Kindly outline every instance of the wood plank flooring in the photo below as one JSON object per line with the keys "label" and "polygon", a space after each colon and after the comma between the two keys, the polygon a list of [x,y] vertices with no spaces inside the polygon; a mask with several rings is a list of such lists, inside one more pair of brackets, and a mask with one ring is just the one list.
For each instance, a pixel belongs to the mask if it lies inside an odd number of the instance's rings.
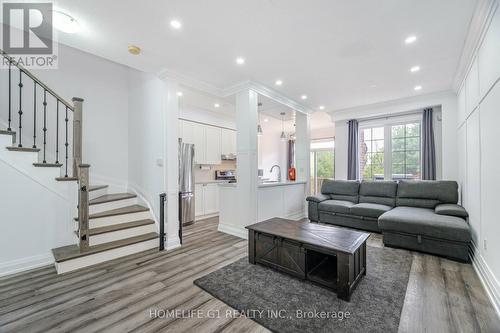
{"label": "wood plank flooring", "polygon": [[[203,311],[218,310],[223,314],[229,307],[192,284],[194,280],[246,256],[246,241],[216,231],[218,219],[205,220],[184,229],[184,247],[173,251],[159,252],[153,250],[119,259],[75,272],[57,276],[54,267],[46,267],[6,277],[0,279],[0,332],[198,332],[268,332],[265,328],[246,318],[233,319],[222,316],[216,319],[210,319],[205,316],[180,318],[150,318],[155,311],[170,309]],[[463,264],[428,255],[413,253],[412,268],[399,329],[400,332],[499,332],[500,323],[471,265]],[[370,246],[383,246],[381,236],[373,234],[368,241]]]}

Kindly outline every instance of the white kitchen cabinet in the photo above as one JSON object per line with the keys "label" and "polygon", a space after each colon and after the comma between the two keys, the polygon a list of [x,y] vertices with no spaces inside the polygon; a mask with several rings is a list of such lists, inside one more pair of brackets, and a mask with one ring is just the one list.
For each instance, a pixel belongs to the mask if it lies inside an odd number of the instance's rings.
{"label": "white kitchen cabinet", "polygon": [[199,216],[204,215],[204,209],[203,190],[203,185],[201,184],[195,184],[195,216]]}
{"label": "white kitchen cabinet", "polygon": [[221,154],[224,155],[229,155],[231,154],[236,155],[236,131],[228,129],[221,129]]}
{"label": "white kitchen cabinet", "polygon": [[218,214],[219,210],[219,189],[217,184],[195,184],[195,217],[212,216]]}
{"label": "white kitchen cabinet", "polygon": [[206,215],[218,213],[219,209],[218,200],[218,185],[216,184],[206,184],[203,188],[203,197],[204,211],[204,215]]}
{"label": "white kitchen cabinet", "polygon": [[210,164],[215,165],[221,163],[221,128],[212,126],[205,126],[205,164]]}
{"label": "white kitchen cabinet", "polygon": [[221,128],[184,120],[180,120],[180,124],[181,138],[184,143],[194,144],[194,160],[195,164],[216,165],[221,163]]}

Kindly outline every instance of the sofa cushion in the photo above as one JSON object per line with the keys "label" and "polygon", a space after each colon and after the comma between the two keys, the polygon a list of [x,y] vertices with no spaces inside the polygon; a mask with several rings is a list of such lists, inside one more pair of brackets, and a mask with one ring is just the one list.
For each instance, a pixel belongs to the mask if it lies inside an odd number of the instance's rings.
{"label": "sofa cushion", "polygon": [[433,209],[413,207],[397,207],[379,216],[379,228],[383,231],[388,231],[405,233],[455,241],[467,242],[471,240],[470,228],[467,222],[462,218],[451,216],[435,214]]}
{"label": "sofa cushion", "polygon": [[430,208],[434,209],[438,204],[446,204],[444,203],[456,204],[458,200],[458,184],[454,181],[428,181],[424,180],[418,181],[413,181],[401,180],[398,184],[396,206],[405,206],[426,208]]}
{"label": "sofa cushion", "polygon": [[467,218],[468,214],[464,207],[461,206],[456,204],[440,204],[435,207],[435,213],[441,215],[458,216],[456,217]]}
{"label": "sofa cushion", "polygon": [[355,205],[350,208],[350,214],[358,216],[369,217],[377,218],[384,213],[392,209],[393,208],[391,206],[371,203],[360,203]]}
{"label": "sofa cushion", "polygon": [[329,194],[332,200],[350,201],[356,203],[358,202],[359,182],[357,181],[335,180],[325,180],[322,185],[321,192],[323,194]]}
{"label": "sofa cushion", "polygon": [[395,206],[395,200],[397,189],[398,184],[394,181],[364,181],[360,184],[359,195],[359,203],[371,203],[383,205],[387,205],[393,207]]}
{"label": "sofa cushion", "polygon": [[306,199],[306,201],[310,201],[319,203],[320,202],[330,199],[330,197],[329,195],[321,194],[317,194],[319,195],[312,196],[308,196]]}
{"label": "sofa cushion", "polygon": [[327,201],[320,202],[318,207],[319,211],[324,211],[337,213],[348,214],[350,213],[349,209],[355,204],[349,201],[335,200],[327,200]]}

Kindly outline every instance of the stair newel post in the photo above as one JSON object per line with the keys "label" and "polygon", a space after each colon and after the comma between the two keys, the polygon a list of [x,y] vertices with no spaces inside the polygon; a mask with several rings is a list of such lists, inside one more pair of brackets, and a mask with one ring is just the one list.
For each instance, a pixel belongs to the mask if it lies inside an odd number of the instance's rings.
{"label": "stair newel post", "polygon": [[86,164],[81,164],[77,166],[79,171],[78,180],[79,187],[78,198],[78,222],[79,228],[78,232],[79,238],[79,247],[81,252],[88,250],[89,246],[89,179],[89,171],[90,165]]}
{"label": "stair newel post", "polygon": [[76,97],[72,99],[74,105],[73,120],[73,150],[72,148],[73,156],[73,177],[78,177],[78,168],[82,161],[82,119],[83,99]]}

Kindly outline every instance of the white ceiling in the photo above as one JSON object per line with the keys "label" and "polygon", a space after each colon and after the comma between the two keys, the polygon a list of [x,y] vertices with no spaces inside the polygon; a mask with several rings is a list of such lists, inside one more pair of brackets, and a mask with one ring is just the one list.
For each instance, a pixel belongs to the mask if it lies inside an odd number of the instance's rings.
{"label": "white ceiling", "polygon": [[[223,89],[245,80],[252,80],[271,87],[313,109],[324,104],[328,111],[450,89],[477,0],[369,0],[347,1],[317,0],[312,1],[296,0],[214,0],[210,1],[178,0],[161,1],[153,0],[88,0],[82,1],[58,0],[56,6],[78,19],[86,30],[76,35],[60,34],[60,41],[69,45],[139,69],[155,72],[167,69]],[[139,56],[132,56],[126,51],[129,44],[139,45],[144,53]],[[183,22],[181,31],[172,30],[168,24],[173,17]],[[405,37],[414,33],[419,39],[411,46],[404,45]],[[416,74],[409,74],[409,67],[420,64],[422,70]],[[246,65],[237,66],[234,59],[239,56],[245,57]],[[274,87],[274,81],[279,78],[284,82],[283,87]],[[420,92],[414,92],[413,87],[418,84],[424,86]],[[302,93],[310,97],[305,101],[300,100]]]}

